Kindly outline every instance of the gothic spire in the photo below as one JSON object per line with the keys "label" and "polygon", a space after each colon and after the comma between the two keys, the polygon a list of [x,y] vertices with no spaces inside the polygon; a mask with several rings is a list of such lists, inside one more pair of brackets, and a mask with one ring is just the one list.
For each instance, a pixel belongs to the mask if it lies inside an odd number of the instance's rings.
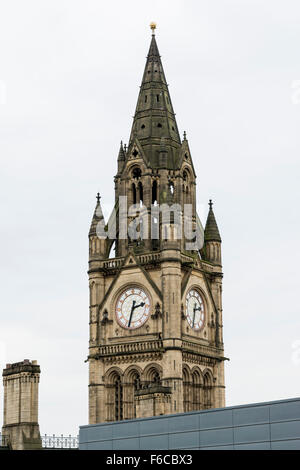
{"label": "gothic spire", "polygon": [[209,212],[207,218],[204,234],[204,238],[205,242],[210,241],[216,241],[221,242],[221,239],[218,227],[216,221],[212,206],[213,206],[212,200],[210,200],[209,203]]}
{"label": "gothic spire", "polygon": [[174,167],[174,163],[177,159],[176,152],[181,143],[174,112],[157,44],[153,26],[151,26],[152,32],[152,36],[139,94],[132,127],[129,145],[137,138],[143,149],[151,166],[156,166],[160,143],[162,136],[165,140],[168,153],[169,168]]}

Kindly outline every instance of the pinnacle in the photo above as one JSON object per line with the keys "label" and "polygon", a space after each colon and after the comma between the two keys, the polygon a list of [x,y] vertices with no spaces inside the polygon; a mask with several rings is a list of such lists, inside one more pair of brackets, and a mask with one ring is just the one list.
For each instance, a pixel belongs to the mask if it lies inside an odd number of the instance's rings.
{"label": "pinnacle", "polygon": [[213,203],[210,199],[209,206],[210,206],[209,211],[207,218],[204,234],[205,242],[210,241],[216,241],[221,242],[221,239],[219,231],[215,217],[212,207]]}
{"label": "pinnacle", "polygon": [[97,201],[93,216],[90,228],[89,235],[89,236],[94,235],[96,235],[96,231],[97,225],[99,222],[99,221],[104,219],[103,215],[100,201],[101,197],[99,193],[100,192],[98,192],[96,197]]}

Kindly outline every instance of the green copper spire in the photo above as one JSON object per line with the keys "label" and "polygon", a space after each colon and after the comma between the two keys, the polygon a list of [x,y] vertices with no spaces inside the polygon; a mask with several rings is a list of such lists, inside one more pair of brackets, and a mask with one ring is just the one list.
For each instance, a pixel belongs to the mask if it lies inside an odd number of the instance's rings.
{"label": "green copper spire", "polygon": [[204,238],[205,242],[210,241],[216,241],[221,242],[221,239],[218,227],[216,221],[214,213],[212,208],[213,204],[211,200],[209,202],[209,211],[206,223],[204,234]]}

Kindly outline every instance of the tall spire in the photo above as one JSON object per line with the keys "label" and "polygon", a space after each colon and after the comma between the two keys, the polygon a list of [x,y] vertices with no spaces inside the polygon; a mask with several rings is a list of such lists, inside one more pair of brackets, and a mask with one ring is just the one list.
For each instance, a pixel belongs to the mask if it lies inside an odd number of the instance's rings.
{"label": "tall spire", "polygon": [[212,200],[210,200],[209,203],[209,211],[207,219],[205,228],[204,235],[205,242],[210,241],[216,241],[221,242],[221,239],[218,227],[216,221],[212,206],[213,206]]}
{"label": "tall spire", "polygon": [[144,151],[151,166],[155,166],[157,159],[161,138],[165,139],[168,152],[169,167],[172,168],[177,158],[176,151],[179,147],[181,143],[174,112],[157,44],[154,32],[156,27],[155,23],[151,23],[152,35],[150,46],[145,67],[134,117],[129,144],[133,143],[134,139],[138,139]]}

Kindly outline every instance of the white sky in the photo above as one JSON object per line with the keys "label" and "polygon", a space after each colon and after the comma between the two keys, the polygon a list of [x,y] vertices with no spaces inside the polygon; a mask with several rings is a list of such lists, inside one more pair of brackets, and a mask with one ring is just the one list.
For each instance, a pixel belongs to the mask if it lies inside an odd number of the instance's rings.
{"label": "white sky", "polygon": [[[214,209],[223,241],[224,287],[224,329],[225,355],[231,359],[226,365],[227,406],[299,396],[300,381],[299,248],[299,198],[300,42],[300,3],[296,0],[164,0],[96,1],[52,0],[2,1],[0,17],[0,154],[1,265],[0,356],[1,368],[7,363],[36,358],[41,366],[39,422],[41,433],[76,434],[79,425],[87,423],[88,367],[84,362],[88,352],[88,232],[98,190],[105,210],[113,207],[113,182],[120,139],[127,143],[151,35],[149,23],[154,20],[158,24],[157,39],[181,135],[186,129],[197,175],[198,210],[204,224],[210,197],[215,201]],[[1,416],[3,395],[0,391]]]}

